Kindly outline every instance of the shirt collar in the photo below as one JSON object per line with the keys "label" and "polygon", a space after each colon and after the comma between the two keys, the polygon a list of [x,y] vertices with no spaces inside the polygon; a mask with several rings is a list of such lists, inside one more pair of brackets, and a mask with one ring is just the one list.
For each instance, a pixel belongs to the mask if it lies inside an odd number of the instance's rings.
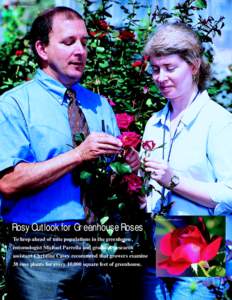
{"label": "shirt collar", "polygon": [[[207,91],[202,91],[204,92],[200,93],[196,99],[190,106],[184,114],[184,115],[181,121],[186,126],[190,125],[193,120],[195,119],[202,108],[210,99],[208,95]],[[168,102],[163,109],[153,115],[153,123],[154,125],[161,124],[159,125],[164,125],[167,117],[167,115],[169,112],[169,107],[170,103],[168,100]]]}
{"label": "shirt collar", "polygon": [[[36,71],[35,78],[48,92],[49,93],[62,105],[62,104],[67,103],[68,100],[66,96],[65,98],[65,93],[67,89],[62,83],[57,80],[56,80],[40,69],[39,69]],[[70,87],[77,92],[79,84],[77,83]]]}
{"label": "shirt collar", "polygon": [[157,112],[153,115],[153,124],[156,125],[164,125],[166,120],[167,115],[169,111],[169,101],[164,107],[163,109]]}
{"label": "shirt collar", "polygon": [[195,119],[201,110],[206,104],[210,99],[208,94],[207,91],[204,91],[200,93],[196,99],[189,107],[184,114],[182,121],[185,126],[189,126]]}

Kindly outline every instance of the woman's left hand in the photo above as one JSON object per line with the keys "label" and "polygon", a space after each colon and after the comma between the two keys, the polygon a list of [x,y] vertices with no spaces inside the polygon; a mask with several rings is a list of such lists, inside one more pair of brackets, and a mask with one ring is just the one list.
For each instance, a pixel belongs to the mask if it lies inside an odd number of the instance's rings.
{"label": "woman's left hand", "polygon": [[167,188],[169,188],[170,183],[172,178],[174,174],[168,163],[162,160],[159,161],[144,157],[144,167],[146,172],[150,172],[151,174],[151,178],[155,180],[161,185]]}

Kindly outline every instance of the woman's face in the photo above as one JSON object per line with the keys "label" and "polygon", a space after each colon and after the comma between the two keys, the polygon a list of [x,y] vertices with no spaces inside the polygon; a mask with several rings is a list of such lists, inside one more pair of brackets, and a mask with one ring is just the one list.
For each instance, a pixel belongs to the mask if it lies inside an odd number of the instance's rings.
{"label": "woman's face", "polygon": [[152,76],[155,83],[160,90],[163,96],[171,100],[176,98],[188,96],[192,91],[195,85],[193,80],[193,76],[195,73],[195,67],[189,64],[178,55],[176,54],[167,55],[158,57],[153,55],[150,60],[152,68]]}

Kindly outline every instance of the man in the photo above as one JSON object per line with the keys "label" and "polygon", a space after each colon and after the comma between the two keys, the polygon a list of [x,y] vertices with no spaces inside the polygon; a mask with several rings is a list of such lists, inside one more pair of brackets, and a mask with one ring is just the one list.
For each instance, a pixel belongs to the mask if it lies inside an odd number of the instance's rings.
{"label": "man", "polygon": [[[0,190],[2,197],[2,215],[5,222],[12,225],[11,229],[20,235],[10,243],[7,258],[7,265],[9,293],[9,299],[39,300],[58,299],[86,299],[90,297],[97,299],[110,299],[110,290],[105,277],[94,267],[85,268],[86,265],[93,266],[90,250],[83,258],[85,264],[77,264],[77,260],[70,259],[70,252],[68,246],[76,249],[76,256],[87,252],[88,246],[79,241],[61,246],[65,249],[59,249],[61,242],[47,245],[48,241],[46,233],[42,233],[33,226],[29,241],[25,238],[28,224],[44,224],[55,230],[57,225],[65,225],[82,224],[85,217],[80,197],[80,188],[72,181],[72,170],[80,168],[84,162],[96,159],[102,155],[118,154],[121,150],[122,144],[116,137],[119,133],[113,112],[105,99],[84,88],[78,84],[84,70],[87,54],[86,43],[88,36],[85,24],[81,16],[75,11],[66,7],[56,7],[46,11],[36,18],[32,26],[30,34],[32,49],[37,58],[40,68],[35,75],[34,79],[7,92],[0,99],[1,148],[0,153]],[[67,88],[71,88],[75,93],[88,125],[89,135],[78,147],[72,148],[72,136],[68,114],[68,108],[70,99],[67,95]],[[125,159],[133,169],[138,169],[139,162],[136,153],[131,151]],[[111,135],[103,132],[102,123]],[[28,243],[33,245],[36,240],[36,248],[28,247]]]}

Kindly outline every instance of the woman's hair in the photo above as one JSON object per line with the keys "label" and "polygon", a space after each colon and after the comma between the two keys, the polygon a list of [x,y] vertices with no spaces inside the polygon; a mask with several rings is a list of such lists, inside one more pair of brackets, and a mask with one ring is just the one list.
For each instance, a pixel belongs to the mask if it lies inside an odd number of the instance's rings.
{"label": "woman's hair", "polygon": [[39,40],[45,45],[47,46],[49,43],[49,34],[52,30],[53,22],[54,17],[59,14],[63,15],[68,19],[79,19],[83,20],[82,16],[76,11],[71,8],[62,6],[58,6],[46,10],[41,13],[34,21],[32,24],[31,29],[28,35],[29,37],[31,48],[39,64],[40,64],[41,60],[39,56],[35,47],[35,43]]}
{"label": "woman's hair", "polygon": [[210,66],[203,59],[203,51],[202,46],[199,39],[197,35],[190,27],[183,23],[167,23],[157,27],[156,31],[147,42],[144,49],[144,55],[153,56],[162,56],[174,54],[178,55],[189,64],[193,65],[201,63],[200,64],[198,71],[194,76],[195,81],[201,91],[205,89],[206,83],[210,75]]}

